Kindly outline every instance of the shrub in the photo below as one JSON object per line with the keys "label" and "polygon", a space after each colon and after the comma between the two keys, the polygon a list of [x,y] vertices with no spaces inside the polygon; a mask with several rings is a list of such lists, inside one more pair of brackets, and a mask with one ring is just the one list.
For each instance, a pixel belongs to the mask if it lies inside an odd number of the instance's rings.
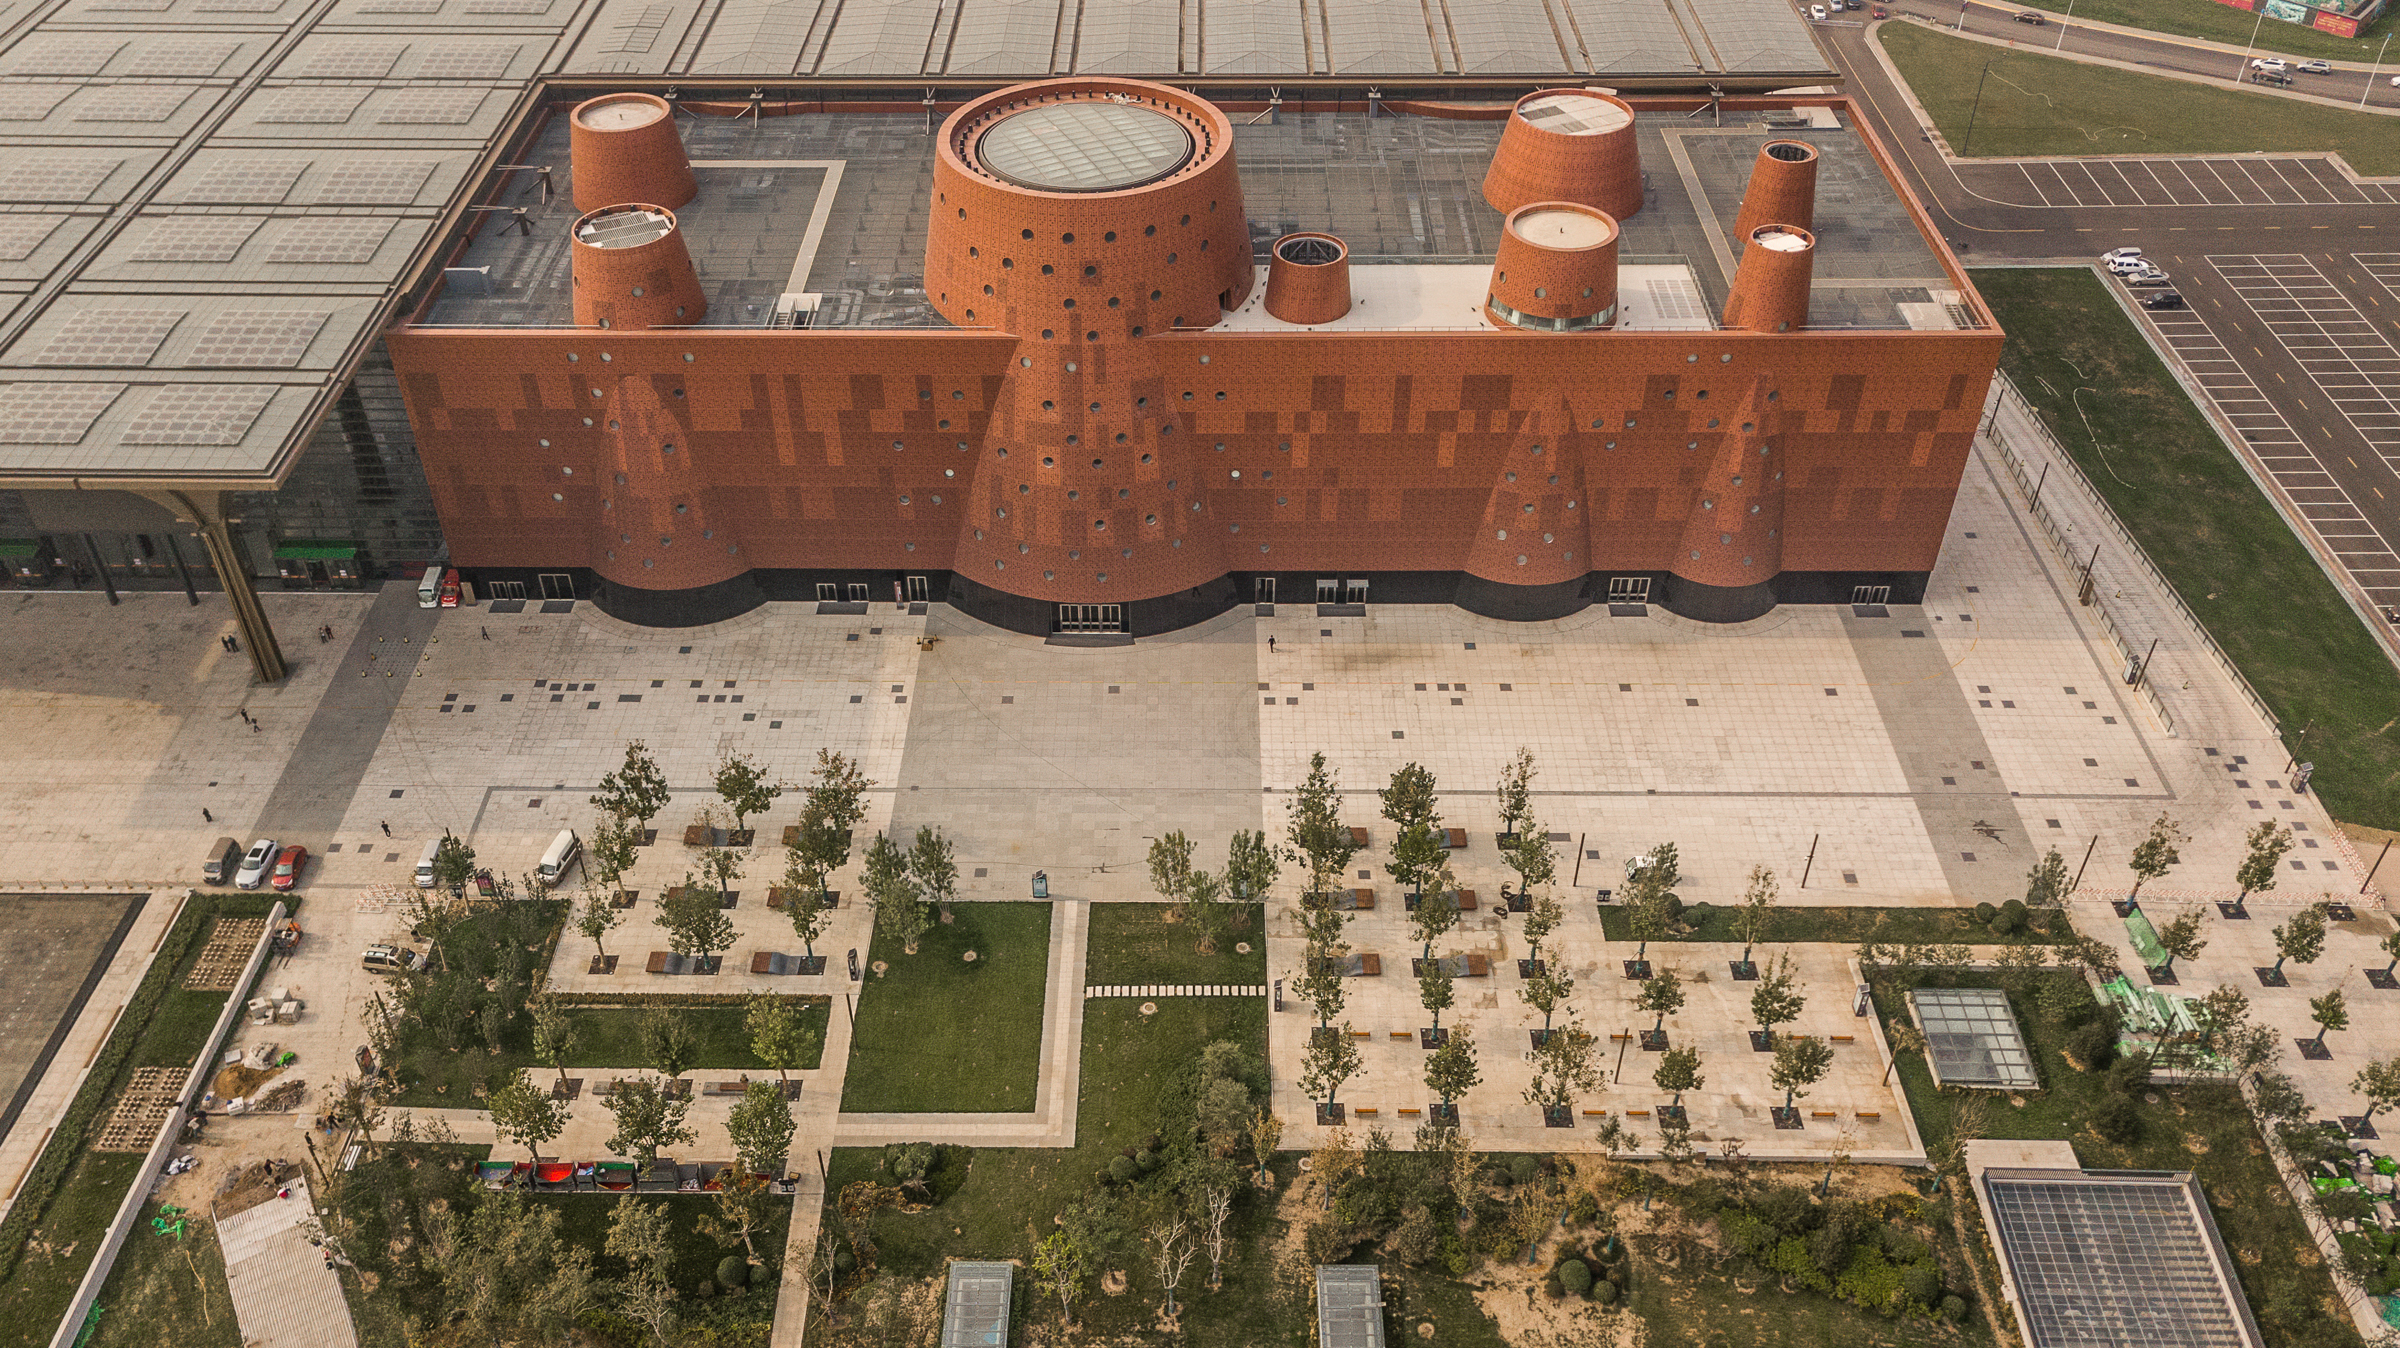
{"label": "shrub", "polygon": [[1766,1261],[1769,1269],[1796,1286],[1820,1292],[1831,1290],[1831,1280],[1810,1256],[1808,1240],[1800,1237],[1786,1237],[1773,1248]]}
{"label": "shrub", "polygon": [[1887,1315],[1895,1314],[1902,1308],[1906,1295],[1901,1271],[1886,1259],[1879,1248],[1869,1245],[1858,1249],[1836,1284],[1836,1293],[1863,1307],[1875,1309]]}
{"label": "shrub", "polygon": [[1346,1227],[1330,1219],[1320,1219],[1309,1226],[1304,1234],[1304,1253],[1308,1264],[1317,1265],[1337,1262],[1348,1253],[1354,1243]]}
{"label": "shrub", "polygon": [[2092,1125],[2101,1137],[2115,1144],[2128,1146],[2138,1141],[2143,1131],[2141,1111],[2129,1097],[2122,1095],[2109,1095],[2092,1113]]}
{"label": "shrub", "polygon": [[1943,1290],[1939,1268],[1930,1262],[1913,1262],[1902,1266],[1901,1281],[1909,1301],[1914,1304],[1930,1307],[1938,1304]]}
{"label": "shrub", "polygon": [[1940,1314],[1947,1320],[1954,1324],[1964,1323],[1968,1310],[1968,1306],[1965,1300],[1957,1295],[1953,1294],[1943,1297],[1940,1306]]}
{"label": "shrub", "polygon": [[1579,1297],[1588,1296],[1593,1286],[1593,1276],[1588,1266],[1580,1260],[1570,1259],[1559,1265],[1555,1275],[1565,1291]]}
{"label": "shrub", "polygon": [[1107,1175],[1111,1181],[1122,1184],[1131,1182],[1139,1173],[1139,1166],[1131,1156],[1120,1155],[1110,1159],[1107,1168]]}
{"label": "shrub", "polygon": [[2030,910],[2022,900],[2011,898],[2000,906],[1994,930],[2004,935],[2016,935],[2026,930],[2030,923]]}
{"label": "shrub", "polygon": [[1594,1284],[1591,1295],[1593,1300],[1604,1306],[1611,1305],[1617,1300],[1619,1290],[1616,1282],[1603,1280]]}
{"label": "shrub", "polygon": [[1519,1154],[1510,1157],[1507,1162],[1508,1175],[1514,1184],[1529,1184],[1541,1174],[1541,1166],[1539,1160],[1530,1154]]}
{"label": "shrub", "polygon": [[1990,925],[1996,917],[1999,910],[1992,903],[1985,901],[1976,904],[1973,911],[1973,920],[1980,925]]}
{"label": "shrub", "polygon": [[1783,1235],[1796,1235],[1811,1229],[1823,1222],[1823,1212],[1805,1186],[1796,1185],[1779,1185],[1765,1191],[1752,1203],[1752,1211],[1765,1223]]}
{"label": "shrub", "polygon": [[696,1286],[694,1294],[696,1298],[705,1300],[714,1297],[716,1290],[715,1284],[710,1279],[702,1279]]}
{"label": "shrub", "polygon": [[1597,1199],[1592,1193],[1586,1191],[1577,1194],[1569,1206],[1567,1214],[1570,1220],[1578,1224],[1591,1224],[1599,1219],[1600,1211]]}
{"label": "shrub", "polygon": [[1471,1272],[1475,1261],[1475,1253],[1454,1229],[1442,1233],[1440,1247],[1440,1260],[1442,1268],[1453,1278],[1463,1278]]}
{"label": "shrub", "polygon": [[1762,1256],[1778,1239],[1776,1231],[1758,1217],[1748,1212],[1736,1209],[1728,1209],[1718,1214],[1719,1227],[1727,1242],[1734,1248],[1754,1257]]}
{"label": "shrub", "polygon": [[2145,1087],[2150,1081],[2153,1057],[2145,1050],[2117,1058],[2108,1069],[2106,1083],[2110,1092],[2128,1095]]}
{"label": "shrub", "polygon": [[1708,922],[1713,912],[1712,906],[1705,902],[1696,902],[1686,907],[1682,919],[1689,925],[1695,928],[1700,928]]}
{"label": "shrub", "polygon": [[1896,1226],[1886,1225],[1882,1232],[1882,1245],[1885,1252],[1896,1264],[1913,1264],[1925,1261],[1931,1257],[1930,1249],[1923,1241]]}
{"label": "shrub", "polygon": [[1383,1242],[1385,1251],[1404,1264],[1414,1267],[1424,1265],[1441,1249],[1441,1236],[1426,1206],[1411,1206]]}
{"label": "shrub", "polygon": [[1543,1294],[1551,1301],[1559,1301],[1564,1298],[1565,1288],[1556,1270],[1546,1276],[1542,1285]]}
{"label": "shrub", "polygon": [[1686,910],[1685,902],[1678,896],[1670,893],[1667,897],[1665,908],[1669,922],[1674,922],[1682,920]]}
{"label": "shrub", "polygon": [[738,1289],[746,1285],[750,1271],[746,1260],[741,1255],[729,1255],[719,1261],[715,1273],[715,1281],[728,1290]]}
{"label": "shrub", "polygon": [[2102,1072],[2114,1061],[2117,1041],[2116,1029],[2105,1017],[2084,1023],[2069,1033],[2063,1046],[2066,1052],[2088,1072]]}
{"label": "shrub", "polygon": [[884,1166],[896,1181],[905,1184],[923,1181],[933,1168],[937,1159],[936,1145],[928,1142],[888,1144],[884,1149]]}

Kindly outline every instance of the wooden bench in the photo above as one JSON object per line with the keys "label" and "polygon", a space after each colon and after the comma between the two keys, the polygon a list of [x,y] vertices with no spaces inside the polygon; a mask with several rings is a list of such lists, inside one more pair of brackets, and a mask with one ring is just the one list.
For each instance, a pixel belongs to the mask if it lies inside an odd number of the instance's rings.
{"label": "wooden bench", "polygon": [[1369,843],[1368,831],[1364,827],[1356,826],[1350,826],[1348,831],[1352,842],[1358,848],[1365,848]]}
{"label": "wooden bench", "polygon": [[1627,1117],[1632,1118],[1646,1118],[1650,1116],[1650,1111],[1641,1109],[1629,1109],[1625,1112]]}
{"label": "wooden bench", "polygon": [[1380,955],[1376,953],[1353,954],[1345,971],[1347,977],[1378,977],[1382,975]]}
{"label": "wooden bench", "polygon": [[1413,1032],[1405,1030],[1397,1030],[1389,1032],[1391,1038],[1398,1039],[1411,1039],[1415,1037]]}
{"label": "wooden bench", "polygon": [[1345,897],[1337,897],[1335,904],[1336,909],[1362,911],[1373,911],[1376,906],[1375,892],[1370,888],[1351,888]]}
{"label": "wooden bench", "polygon": [[1829,1036],[1831,1043],[1850,1043],[1855,1041],[1855,1035],[1835,1035]]}
{"label": "wooden bench", "polygon": [[1479,901],[1476,891],[1469,889],[1460,889],[1456,894],[1458,909],[1463,912],[1478,911]]}
{"label": "wooden bench", "polygon": [[1879,1120],[1881,1116],[1879,1111],[1869,1111],[1861,1110],[1855,1112],[1855,1117],[1862,1120],[1874,1121]]}
{"label": "wooden bench", "polygon": [[710,1096],[739,1096],[746,1093],[748,1085],[747,1081],[728,1081],[720,1080],[707,1083],[704,1089],[704,1094]]}
{"label": "wooden bench", "polygon": [[1366,1039],[1371,1038],[1371,1031],[1361,1030],[1352,1030],[1350,1033],[1353,1038],[1362,1039]]}
{"label": "wooden bench", "polygon": [[1403,1107],[1398,1109],[1397,1113],[1402,1116],[1421,1116],[1423,1110],[1416,1108]]}
{"label": "wooden bench", "polygon": [[1444,829],[1444,845],[1449,850],[1465,850],[1468,846],[1468,832],[1463,828],[1451,827]]}
{"label": "wooden bench", "polygon": [[1610,1112],[1605,1109],[1587,1109],[1582,1110],[1583,1117],[1606,1117]]}
{"label": "wooden bench", "polygon": [[646,965],[646,972],[652,974],[666,973],[674,956],[670,951],[654,951],[649,954]]}
{"label": "wooden bench", "polygon": [[1356,1115],[1362,1116],[1377,1115],[1379,1112],[1377,1107],[1365,1107],[1353,1107],[1351,1112]]}
{"label": "wooden bench", "polygon": [[1609,1036],[1610,1040],[1614,1042],[1624,1042],[1632,1040],[1634,1036],[1629,1033],[1616,1033],[1612,1032]]}
{"label": "wooden bench", "polygon": [[1810,1117],[1821,1118],[1838,1118],[1838,1112],[1829,1110],[1813,1110]]}

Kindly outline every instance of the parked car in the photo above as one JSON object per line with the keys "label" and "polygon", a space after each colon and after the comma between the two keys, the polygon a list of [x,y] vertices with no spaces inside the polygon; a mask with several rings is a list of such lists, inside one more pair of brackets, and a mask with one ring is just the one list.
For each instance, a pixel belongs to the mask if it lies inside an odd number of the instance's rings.
{"label": "parked car", "polygon": [[2104,264],[2112,264],[2122,261],[2139,261],[2144,254],[2139,246],[2125,246],[2105,252],[2100,259]]}
{"label": "parked car", "polygon": [[2293,78],[2290,74],[2280,70],[2259,70],[2250,73],[2249,79],[2252,83],[2288,89],[2293,83]]}
{"label": "parked car", "polygon": [[1870,14],[1873,19],[1880,20],[1888,19],[1888,13],[1885,7],[1878,5],[1871,8]]}
{"label": "parked car", "polygon": [[2131,251],[2129,255],[2121,255],[2127,250],[2119,250],[2119,254],[2111,254],[2104,257],[2105,264],[2111,272],[2120,275],[2126,275],[2152,268],[2151,264],[2146,261],[2137,249]]}
{"label": "parked car", "polygon": [[2016,22],[2038,26],[2044,25],[2046,21],[2045,16],[2037,11],[2017,11],[2012,17]]}
{"label": "parked car", "polygon": [[272,873],[271,885],[276,891],[289,891],[295,887],[308,859],[308,854],[303,846],[295,845],[281,849]]}
{"label": "parked car", "polygon": [[1809,14],[1812,21],[1824,22],[1828,17],[1828,12],[1822,4],[1812,4],[1809,8]]}
{"label": "parked car", "polygon": [[2144,308],[2155,310],[2181,310],[2187,307],[2185,301],[2178,291],[2166,290],[2145,296],[2140,300]]}
{"label": "parked car", "polygon": [[362,967],[369,972],[389,974],[404,972],[420,972],[427,966],[423,956],[410,948],[387,943],[367,946],[362,955]]}
{"label": "parked car", "polygon": [[2125,282],[2130,288],[2152,288],[2169,286],[2171,281],[2167,273],[2162,269],[2152,268],[2146,271],[2136,273],[2126,277]]}
{"label": "parked car", "polygon": [[274,839],[262,838],[255,841],[243,858],[235,876],[235,886],[242,890],[256,890],[264,884],[280,850],[280,846]]}
{"label": "parked car", "polygon": [[2333,73],[2333,69],[2328,61],[2320,59],[2312,59],[2299,62],[2296,67],[2299,72],[2315,75],[2328,75]]}

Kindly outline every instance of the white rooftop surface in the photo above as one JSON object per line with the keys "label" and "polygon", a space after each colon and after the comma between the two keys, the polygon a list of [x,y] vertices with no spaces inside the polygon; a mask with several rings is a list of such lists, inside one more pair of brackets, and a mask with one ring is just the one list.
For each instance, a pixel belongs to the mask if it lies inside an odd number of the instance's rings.
{"label": "white rooftop surface", "polygon": [[[1274,317],[1264,308],[1268,267],[1261,265],[1250,297],[1239,310],[1226,313],[1213,331],[1235,332],[1455,330],[1502,330],[1484,311],[1493,268],[1483,264],[1403,264],[1359,263],[1355,258],[1349,270],[1353,307],[1347,315],[1328,323],[1309,325],[1290,324]],[[1619,266],[1619,312],[1613,331],[1708,331],[1716,328],[1691,269],[1682,263]]]}

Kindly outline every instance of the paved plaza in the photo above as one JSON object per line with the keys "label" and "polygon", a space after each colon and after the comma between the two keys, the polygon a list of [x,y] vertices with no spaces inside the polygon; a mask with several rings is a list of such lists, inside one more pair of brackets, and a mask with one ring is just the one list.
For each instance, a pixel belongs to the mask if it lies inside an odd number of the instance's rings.
{"label": "paved plaza", "polygon": [[[2360,977],[2390,920],[2316,797],[2291,791],[2279,742],[2093,511],[2054,471],[2046,500],[2068,537],[2101,544],[2097,594],[2132,639],[2160,641],[2150,676],[2175,730],[2128,688],[2067,563],[2026,525],[2021,497],[1995,456],[1971,465],[1927,604],[1872,610],[1792,608],[1732,628],[1598,609],[1555,622],[1509,625],[1448,608],[1372,607],[1365,618],[1238,614],[1127,648],[1054,648],[935,607],[846,617],[780,604],[710,628],[638,630],[594,612],[421,611],[406,586],[362,596],[266,595],[296,670],[283,687],[252,688],[246,661],[219,648],[224,605],[170,594],[18,596],[0,609],[1,800],[21,825],[0,840],[0,871],[14,888],[181,892],[220,832],[309,846],[301,950],[265,979],[309,1002],[300,1023],[238,1030],[295,1051],[312,1081],[348,1063],[374,983],[355,952],[404,925],[394,901],[426,839],[456,830],[495,871],[523,875],[558,828],[591,829],[590,793],[634,738],[649,744],[676,793],[625,885],[642,896],[607,940],[619,972],[591,975],[591,942],[570,932],[551,965],[552,984],[568,991],[730,993],[761,986],[835,998],[823,1067],[806,1073],[794,1153],[926,1136],[990,1146],[1064,1146],[1073,1140],[1082,1006],[1084,953],[1089,903],[1149,899],[1148,841],[1181,828],[1213,868],[1237,828],[1281,832],[1288,793],[1320,750],[1342,779],[1345,817],[1370,833],[1350,881],[1380,896],[1349,928],[1353,948],[1382,955],[1384,975],[1357,981],[1347,1013],[1366,1061],[1341,1098],[1401,1134],[1426,1104],[1409,936],[1373,791],[1411,760],[1440,779],[1444,822],[1467,831],[1454,872],[1485,901],[1441,947],[1490,959],[1446,1022],[1475,1029],[1485,1080],[1461,1105],[1467,1130],[1486,1148],[1590,1148],[1603,1110],[1655,1140],[1655,1056],[1614,1037],[1647,1027],[1591,902],[1633,852],[1676,842],[1688,902],[1732,903],[1754,864],[1777,870],[1784,905],[1994,903],[2022,894],[2026,869],[2053,845],[2082,873],[2075,916],[2091,935],[2126,940],[2105,901],[2130,887],[2127,854],[2161,811],[2192,835],[2178,868],[2143,894],[2153,914],[2232,895],[2242,833],[2262,817],[2297,830],[2288,868],[2245,923],[2208,919],[2209,951],[2183,967],[2184,989],[2245,985],[2267,1021],[2304,1035],[2306,998],[2345,986],[2354,1018],[2327,1064],[2291,1064],[2326,1113],[2356,1113],[2346,1082],[2375,1045],[2400,1042],[2400,994],[2372,992]],[[751,975],[754,952],[799,953],[786,916],[764,903],[800,800],[791,792],[765,816],[732,914],[738,937],[716,977],[646,975],[659,893],[698,865],[680,842],[722,754],[741,750],[787,781],[804,781],[821,747],[853,756],[876,783],[861,833],[936,824],[955,839],[963,899],[1023,899],[1043,871],[1055,915],[1036,1109],[1027,1115],[840,1116],[849,1031],[847,952],[866,953],[872,918],[847,867],[821,976]],[[1650,954],[1691,983],[1669,1037],[1700,1048],[1706,1085],[1685,1100],[1700,1145],[1740,1136],[1749,1154],[1911,1160],[1922,1153],[1872,1021],[1851,1014],[1856,975],[1846,947],[1796,948],[1808,1008],[1793,1029],[1835,1040],[1834,1069],[1801,1103],[1802,1129],[1773,1129],[1767,1055],[1749,1047],[1748,985],[1729,981],[1724,947],[1667,942]],[[1535,750],[1539,824],[1559,835],[1565,921],[1547,950],[1578,982],[1564,1012],[1600,1035],[1604,1087],[1575,1103],[1574,1129],[1547,1129],[1522,1096],[1531,1012],[1519,1001],[1520,924],[1499,916],[1494,779],[1520,744]],[[2361,906],[2285,991],[2255,988],[2272,926],[2300,904],[2331,895]],[[1321,1137],[1294,1082],[1309,1014],[1294,998],[1269,1024],[1287,1147]],[[1300,966],[1290,867],[1269,906],[1267,978],[1289,982]],[[93,1002],[109,1015],[172,904],[151,904]],[[555,1153],[603,1152],[609,1116],[586,1096]],[[696,1157],[722,1152],[723,1101],[702,1099]],[[79,1063],[104,1026],[86,1014],[61,1053]],[[793,1239],[814,1236],[814,1185],[801,1196]],[[488,1122],[446,1110],[463,1138],[489,1138]],[[54,1114],[74,1072],[40,1084]]]}

